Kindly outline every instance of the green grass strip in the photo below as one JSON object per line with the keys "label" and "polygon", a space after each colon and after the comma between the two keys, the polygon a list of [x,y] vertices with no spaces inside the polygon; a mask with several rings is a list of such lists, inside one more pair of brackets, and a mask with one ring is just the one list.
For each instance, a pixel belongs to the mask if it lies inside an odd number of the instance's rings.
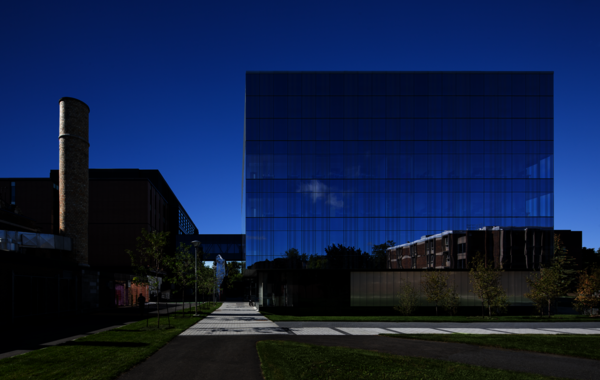
{"label": "green grass strip", "polygon": [[523,334],[507,335],[459,334],[382,334],[388,337],[460,343],[501,348],[508,349],[569,356],[600,360],[600,335],[535,335]]}
{"label": "green grass strip", "polygon": [[484,322],[598,322],[598,318],[590,318],[589,316],[577,315],[555,315],[550,318],[537,316],[502,316],[490,317],[446,316],[348,316],[314,315],[284,315],[267,312],[260,312],[266,317],[275,322],[282,321],[342,321],[365,322],[454,322],[461,323]]}
{"label": "green grass strip", "polygon": [[286,341],[262,341],[257,343],[257,348],[265,380],[283,380],[308,379],[312,380],[329,379],[419,379],[501,380],[508,379],[514,380],[545,379],[551,378],[545,376],[476,366],[441,360],[400,356],[379,353],[372,351],[339,347],[318,346]]}
{"label": "green grass strip", "polygon": [[13,379],[113,379],[149,357],[182,332],[222,305],[218,303],[211,307],[201,309],[203,317],[189,317],[176,313],[171,314],[170,323],[172,328],[167,328],[167,317],[162,314],[160,319],[161,329],[156,328],[158,318],[151,318],[148,322],[150,327],[146,329],[146,320],[136,322],[120,328],[88,336],[63,344],[34,351],[21,355],[0,360],[0,378],[4,380]]}

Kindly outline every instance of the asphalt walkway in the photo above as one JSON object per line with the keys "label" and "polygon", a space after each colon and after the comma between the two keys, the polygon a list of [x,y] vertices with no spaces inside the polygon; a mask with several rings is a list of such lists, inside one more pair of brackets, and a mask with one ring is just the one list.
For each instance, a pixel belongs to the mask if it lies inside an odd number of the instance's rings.
{"label": "asphalt walkway", "polygon": [[224,380],[229,379],[262,379],[259,360],[256,350],[256,343],[262,340],[283,340],[329,346],[338,346],[371,350],[398,355],[431,358],[501,369],[574,379],[597,379],[600,372],[600,361],[521,351],[514,351],[463,344],[390,338],[370,335],[399,332],[412,333],[450,333],[454,332],[510,334],[520,333],[559,334],[600,334],[600,327],[595,323],[543,323],[539,324],[523,323],[490,323],[466,324],[446,323],[432,324],[420,323],[334,322],[291,322],[273,323],[245,303],[224,303],[222,307],[184,332],[146,361],[120,377],[125,380],[147,380],[167,378],[208,379]]}
{"label": "asphalt walkway", "polygon": [[325,346],[338,346],[371,350],[398,355],[439,359],[480,366],[566,378],[588,380],[597,379],[600,372],[600,361],[520,351],[516,351],[488,348],[464,344],[389,338],[380,336],[322,336],[264,335],[234,335],[230,336],[179,336],[144,362],[121,376],[120,380],[147,380],[171,378],[213,380],[263,380],[255,344],[262,340],[285,340]]}

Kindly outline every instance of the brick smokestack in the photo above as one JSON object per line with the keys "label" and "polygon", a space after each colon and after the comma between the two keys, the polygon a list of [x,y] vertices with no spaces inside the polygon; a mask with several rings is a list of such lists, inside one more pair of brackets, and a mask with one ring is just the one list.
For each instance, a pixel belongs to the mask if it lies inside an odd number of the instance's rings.
{"label": "brick smokestack", "polygon": [[66,97],[59,99],[60,115],[59,144],[59,183],[60,233],[72,238],[72,250],[77,261],[81,264],[88,265],[88,235],[89,183],[89,107],[83,102],[77,99]]}

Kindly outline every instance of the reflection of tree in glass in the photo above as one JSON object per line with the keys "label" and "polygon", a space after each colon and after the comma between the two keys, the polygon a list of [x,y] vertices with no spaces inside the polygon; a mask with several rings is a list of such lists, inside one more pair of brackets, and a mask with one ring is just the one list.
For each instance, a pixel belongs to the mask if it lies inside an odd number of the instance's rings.
{"label": "reflection of tree in glass", "polygon": [[392,240],[388,240],[387,242],[378,245],[374,245],[372,250],[373,262],[373,269],[379,269],[381,270],[386,269],[387,260],[387,256],[386,252],[388,248],[395,246],[397,244]]}

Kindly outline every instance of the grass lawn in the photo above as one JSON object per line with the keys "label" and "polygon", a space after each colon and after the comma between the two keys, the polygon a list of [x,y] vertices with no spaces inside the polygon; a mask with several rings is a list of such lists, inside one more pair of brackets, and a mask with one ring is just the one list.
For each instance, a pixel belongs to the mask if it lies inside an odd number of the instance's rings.
{"label": "grass lawn", "polygon": [[461,343],[517,350],[532,351],[542,353],[580,357],[591,359],[600,360],[600,335],[491,335],[468,334],[383,334],[387,337],[427,340]]}
{"label": "grass lawn", "polygon": [[476,322],[589,322],[598,322],[600,319],[582,315],[554,315],[550,318],[537,316],[497,316],[493,317],[469,316],[392,316],[369,316],[351,315],[347,316],[325,315],[300,315],[278,314],[265,311],[260,311],[264,316],[275,322],[280,321],[342,321],[365,322],[459,322],[463,323]]}
{"label": "grass lawn", "polygon": [[338,347],[331,347],[311,345],[284,341],[262,341],[257,343],[257,348],[261,363],[262,372],[266,380],[326,379],[462,379],[492,380],[550,379],[544,376],[476,366],[440,360],[399,356],[384,354],[372,351]]}
{"label": "grass lawn", "polygon": [[156,328],[158,318],[150,318],[149,323],[150,328],[146,328],[146,320],[136,322],[120,328],[84,337],[61,345],[45,348],[14,357],[0,360],[0,379],[13,379],[112,379],[146,359],[183,331],[218,308],[222,304],[218,303],[214,306],[201,309],[202,317],[185,317],[178,313],[172,313],[170,320],[172,328],[162,328],[167,326],[167,316],[160,316],[161,329]]}

